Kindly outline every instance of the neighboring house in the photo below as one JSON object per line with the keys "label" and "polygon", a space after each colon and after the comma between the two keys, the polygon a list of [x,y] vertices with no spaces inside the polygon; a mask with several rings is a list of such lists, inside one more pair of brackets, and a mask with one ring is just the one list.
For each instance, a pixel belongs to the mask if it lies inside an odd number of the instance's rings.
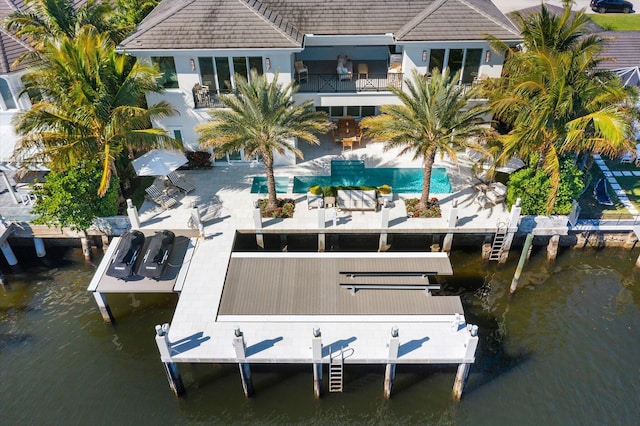
{"label": "neighboring house", "polygon": [[[491,51],[485,37],[488,33],[508,43],[518,43],[521,38],[516,28],[490,0],[353,0],[349,2],[263,0],[164,0],[119,47],[120,51],[157,64],[163,72],[164,94],[148,94],[149,103],[167,99],[180,113],[154,124],[169,131],[189,149],[198,150],[195,126],[209,119],[208,108],[219,106],[216,96],[234,89],[234,73],[247,76],[251,68],[272,77],[279,71],[282,84],[296,79],[300,87],[294,98],[298,103],[310,98],[318,110],[326,111],[333,119],[347,114],[357,118],[378,114],[380,105],[399,102],[386,88],[390,85],[400,87],[413,68],[424,74],[435,67],[462,70],[460,84],[471,84],[477,79],[501,76],[503,58]],[[242,151],[221,161],[246,161]],[[279,160],[292,163],[293,157]]]}
{"label": "neighboring house", "polygon": [[[13,117],[20,111],[29,109],[31,105],[27,94],[21,94],[24,88],[22,78],[26,71],[26,66],[22,65],[14,67],[13,63],[22,54],[30,50],[29,45],[2,28],[0,32],[0,164],[11,162],[14,150],[18,137],[14,132],[12,122]],[[3,20],[16,10],[24,8],[24,1],[8,0],[0,0],[0,19]]]}
{"label": "neighboring house", "polygon": [[[596,33],[607,40],[600,55],[605,60],[599,64],[600,68],[609,70],[615,72],[622,77],[623,83],[627,86],[640,86],[640,31],[607,31],[603,28],[591,20],[587,26],[588,34],[592,34]],[[528,16],[539,11],[541,6],[534,6],[517,11],[523,16]],[[546,4],[547,9],[557,15],[562,15],[564,8]],[[512,18],[513,14],[511,13],[507,15]]]}

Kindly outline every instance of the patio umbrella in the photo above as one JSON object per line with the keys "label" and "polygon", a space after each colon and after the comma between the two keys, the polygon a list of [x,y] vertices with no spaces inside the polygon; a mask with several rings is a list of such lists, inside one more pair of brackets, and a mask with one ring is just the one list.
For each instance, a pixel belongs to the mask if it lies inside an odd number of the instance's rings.
{"label": "patio umbrella", "polygon": [[182,165],[188,162],[188,160],[182,152],[178,151],[154,149],[139,157],[131,162],[138,176],[165,176],[178,168]]}

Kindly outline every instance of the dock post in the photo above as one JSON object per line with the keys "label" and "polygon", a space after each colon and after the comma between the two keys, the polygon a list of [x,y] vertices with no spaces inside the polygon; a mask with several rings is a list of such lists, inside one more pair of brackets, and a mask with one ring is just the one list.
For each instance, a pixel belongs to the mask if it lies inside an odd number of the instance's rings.
{"label": "dock post", "polygon": [[7,288],[9,284],[8,282],[0,270],[0,287],[3,287],[1,288],[6,289],[6,286]]}
{"label": "dock post", "polygon": [[86,233],[86,231],[84,231],[84,236],[80,238],[81,245],[83,254],[85,259],[87,262],[91,261],[92,257],[91,248],[91,244],[88,237]]}
{"label": "dock post", "polygon": [[482,245],[482,252],[481,256],[482,260],[488,262],[490,257],[492,246],[492,236],[490,235],[486,235],[484,241]]}
{"label": "dock post", "polygon": [[258,230],[262,229],[262,220],[260,208],[257,199],[254,203],[253,220],[254,218],[254,226],[256,230],[256,243],[260,249],[264,249],[264,239],[263,234],[258,231]]}
{"label": "dock post", "polygon": [[5,258],[10,266],[15,266],[18,262],[18,261],[13,251],[7,241],[5,241],[0,245],[0,249],[5,257]]}
{"label": "dock post", "polygon": [[93,292],[93,295],[102,316],[105,322],[111,323],[115,322],[111,311],[109,306],[103,293],[97,292]]}
{"label": "dock post", "polygon": [[[457,200],[454,200],[453,203],[452,208],[450,212],[448,226],[450,231],[457,227],[458,217]],[[445,236],[443,241],[442,250],[444,252],[450,252],[452,244],[453,238],[453,232],[448,232]]]}
{"label": "dock post", "polygon": [[162,326],[158,325],[155,326],[156,335],[155,337],[156,343],[160,353],[160,357],[164,367],[170,387],[174,394],[177,396],[183,395],[185,391],[176,363],[171,362],[170,347],[170,343],[168,339],[169,324],[165,322]]}
{"label": "dock post", "polygon": [[386,231],[389,226],[389,209],[386,202],[382,205],[381,218],[381,229],[383,230],[380,235],[379,242],[379,252],[386,252],[390,247],[388,244],[388,234]]}
{"label": "dock post", "polygon": [[384,386],[384,399],[390,399],[394,380],[395,376],[395,372],[396,366],[395,362],[398,356],[399,346],[398,328],[395,325],[391,330],[391,338],[389,344],[389,352],[388,363],[386,364]]}
{"label": "dock post", "polygon": [[39,238],[35,238],[33,239],[37,257],[41,258],[45,256],[46,255],[46,251],[43,239]]}
{"label": "dock post", "polygon": [[623,246],[623,248],[628,249],[633,249],[638,241],[638,237],[635,234],[635,232],[631,231],[628,235]]}
{"label": "dock post", "polygon": [[555,233],[550,239],[547,246],[547,260],[551,262],[556,260],[558,252],[559,241],[560,239],[560,235],[556,234]]}
{"label": "dock post", "polygon": [[507,222],[508,226],[507,234],[501,252],[500,256],[499,263],[503,264],[506,263],[508,258],[510,249],[516,232],[518,228],[518,224],[520,219],[521,207],[520,208],[521,199],[517,198],[515,203],[512,207],[510,214],[509,221]]}
{"label": "dock post", "polygon": [[105,252],[106,252],[109,246],[109,237],[106,235],[102,235],[101,238],[101,247],[104,253]]}
{"label": "dock post", "polygon": [[137,209],[133,204],[131,199],[127,199],[126,201],[127,205],[127,215],[131,224],[131,229],[135,230],[140,228],[140,221]]}
{"label": "dock post", "polygon": [[467,380],[471,364],[475,359],[475,353],[479,340],[477,335],[478,327],[475,325],[468,324],[466,329],[469,334],[469,338],[466,347],[467,347],[465,357],[466,360],[473,360],[470,362],[466,362],[459,364],[457,371],[453,389],[453,398],[459,401],[461,398],[463,390]]}
{"label": "dock post", "polygon": [[242,331],[238,328],[235,328],[234,333],[233,345],[235,349],[237,359],[239,363],[239,367],[243,390],[246,397],[250,397],[254,393],[252,383],[249,364],[245,362],[246,358],[246,345]]}
{"label": "dock post", "polygon": [[510,289],[510,293],[514,293],[517,287],[519,280],[524,264],[528,257],[530,248],[531,248],[533,239],[533,234],[528,234],[526,238],[520,258],[513,278],[511,284]]}
{"label": "dock post", "polygon": [[194,200],[191,204],[190,218],[193,227],[197,228],[198,232],[200,238],[205,238],[204,225],[201,218],[200,212],[195,201]]}
{"label": "dock post", "polygon": [[320,399],[322,392],[322,341],[321,332],[319,328],[314,328],[313,331],[312,349],[314,390],[314,395],[315,399]]}

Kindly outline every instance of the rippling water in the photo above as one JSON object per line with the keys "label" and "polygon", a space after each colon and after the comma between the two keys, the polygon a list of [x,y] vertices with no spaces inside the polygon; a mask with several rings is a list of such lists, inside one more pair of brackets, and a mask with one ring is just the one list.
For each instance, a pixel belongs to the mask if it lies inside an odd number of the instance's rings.
{"label": "rippling water", "polygon": [[178,400],[169,390],[153,337],[153,325],[170,321],[177,298],[172,295],[108,295],[117,322],[113,327],[103,322],[94,301],[86,289],[96,267],[83,261],[79,249],[55,253],[50,269],[21,256],[21,266],[29,274],[6,274],[12,288],[0,292],[0,424],[152,424],[375,424],[564,425],[637,424],[640,414],[638,400],[640,377],[640,289],[634,265],[638,251],[564,251],[555,264],[547,263],[542,252],[534,255],[524,270],[517,293],[510,297],[508,290],[517,259],[502,267],[480,263],[478,252],[452,254],[455,275],[445,285],[446,292],[462,295],[468,321],[480,325],[480,346],[461,403],[450,399],[455,366],[398,367],[392,400],[385,401],[382,396],[384,366],[346,366],[344,394],[325,394],[320,402],[313,399],[311,366],[254,366],[252,370],[256,395],[250,399],[244,398],[236,365],[179,365],[188,395]]}

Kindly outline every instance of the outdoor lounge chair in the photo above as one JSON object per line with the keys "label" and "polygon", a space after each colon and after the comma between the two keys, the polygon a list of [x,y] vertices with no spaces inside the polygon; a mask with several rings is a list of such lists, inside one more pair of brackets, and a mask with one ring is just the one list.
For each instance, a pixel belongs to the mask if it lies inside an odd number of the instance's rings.
{"label": "outdoor lounge chair", "polygon": [[185,192],[185,195],[191,191],[195,190],[195,186],[191,182],[184,178],[180,176],[175,172],[170,172],[167,176],[171,184],[180,190]]}
{"label": "outdoor lounge chair", "polygon": [[494,205],[501,203],[505,200],[506,196],[507,188],[503,183],[499,182],[494,182],[489,185],[488,189],[485,193],[485,196],[488,201]]}
{"label": "outdoor lounge chair", "polygon": [[621,163],[633,163],[636,158],[636,156],[633,151],[628,151],[621,157],[620,162]]}
{"label": "outdoor lounge chair", "polygon": [[594,188],[593,194],[599,204],[604,205],[614,205],[610,198],[608,194],[607,185],[605,179],[601,178],[597,182]]}
{"label": "outdoor lounge chair", "polygon": [[164,208],[167,209],[177,204],[177,200],[174,198],[160,191],[156,186],[152,184],[152,185],[145,189],[145,191],[147,194],[148,198]]}

